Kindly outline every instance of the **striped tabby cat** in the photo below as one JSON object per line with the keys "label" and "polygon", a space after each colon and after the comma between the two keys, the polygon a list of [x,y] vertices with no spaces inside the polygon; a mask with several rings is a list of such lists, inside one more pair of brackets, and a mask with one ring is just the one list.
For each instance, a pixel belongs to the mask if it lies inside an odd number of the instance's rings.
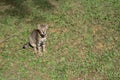
{"label": "striped tabby cat", "polygon": [[38,26],[37,24],[38,28],[34,30],[33,31],[30,36],[29,41],[28,43],[23,46],[24,49],[28,47],[29,46],[33,47],[36,54],[38,55],[42,55],[41,51],[44,52],[45,50],[45,43],[47,39],[46,38],[46,34],[48,27],[48,25],[42,25],[38,24]]}

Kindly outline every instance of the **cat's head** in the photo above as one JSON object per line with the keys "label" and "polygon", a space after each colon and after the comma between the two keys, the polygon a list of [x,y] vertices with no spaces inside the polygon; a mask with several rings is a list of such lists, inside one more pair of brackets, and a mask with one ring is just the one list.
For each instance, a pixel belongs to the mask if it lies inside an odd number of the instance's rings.
{"label": "cat's head", "polygon": [[39,31],[40,31],[41,36],[44,36],[42,37],[46,36],[47,28],[48,30],[48,25],[42,25],[38,24],[37,26]]}

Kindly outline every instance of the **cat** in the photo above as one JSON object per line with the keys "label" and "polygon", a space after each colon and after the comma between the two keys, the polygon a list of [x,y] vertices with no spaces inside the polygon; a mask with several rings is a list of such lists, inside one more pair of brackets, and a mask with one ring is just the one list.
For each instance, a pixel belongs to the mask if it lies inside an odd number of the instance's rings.
{"label": "cat", "polygon": [[48,25],[42,25],[38,24],[37,26],[38,28],[32,31],[32,32],[29,38],[29,42],[24,45],[23,47],[24,49],[28,47],[28,46],[32,46],[30,47],[34,48],[35,53],[38,55],[42,55],[41,50],[43,52],[47,51],[45,49],[47,37],[47,33]]}

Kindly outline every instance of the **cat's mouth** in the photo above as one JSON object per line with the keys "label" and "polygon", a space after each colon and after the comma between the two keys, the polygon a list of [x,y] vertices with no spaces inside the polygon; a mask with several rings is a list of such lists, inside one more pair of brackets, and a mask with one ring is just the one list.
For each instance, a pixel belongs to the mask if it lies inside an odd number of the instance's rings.
{"label": "cat's mouth", "polygon": [[47,34],[41,34],[41,36],[43,39],[46,35]]}

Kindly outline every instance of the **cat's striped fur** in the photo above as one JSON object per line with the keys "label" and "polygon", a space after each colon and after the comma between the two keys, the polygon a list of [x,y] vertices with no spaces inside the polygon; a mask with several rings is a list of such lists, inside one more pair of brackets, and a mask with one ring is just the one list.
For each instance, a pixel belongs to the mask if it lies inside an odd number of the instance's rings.
{"label": "cat's striped fur", "polygon": [[38,26],[37,24],[38,28],[32,31],[32,32],[29,38],[29,42],[24,45],[23,47],[24,49],[28,47],[29,46],[33,47],[36,54],[38,55],[42,55],[41,51],[43,51],[44,53],[45,49],[45,43],[47,39],[46,40],[47,36],[46,38],[47,34],[46,34],[48,27],[48,25],[42,25],[38,24]]}

